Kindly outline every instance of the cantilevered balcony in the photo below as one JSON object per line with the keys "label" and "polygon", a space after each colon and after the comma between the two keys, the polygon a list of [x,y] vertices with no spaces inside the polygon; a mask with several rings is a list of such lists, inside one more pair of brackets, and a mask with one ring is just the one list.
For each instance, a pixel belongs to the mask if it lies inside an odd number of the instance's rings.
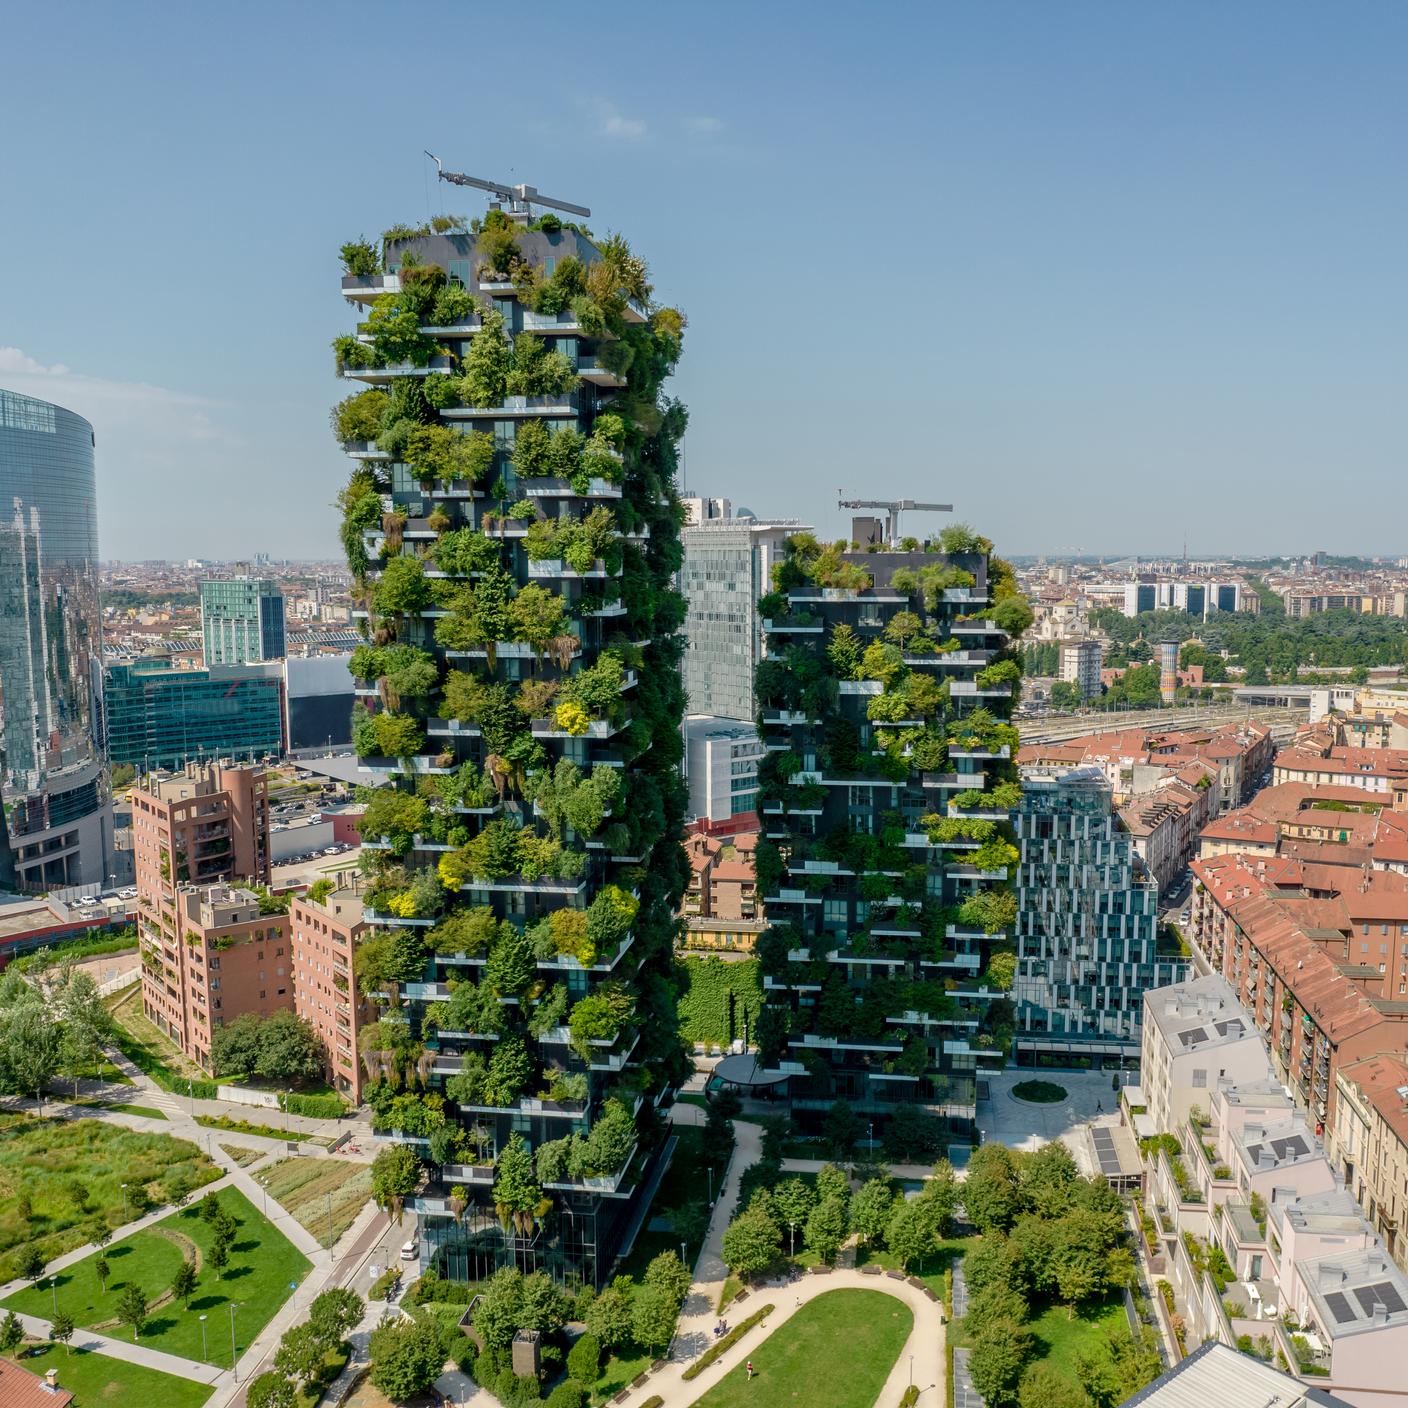
{"label": "cantilevered balcony", "polygon": [[392,273],[375,275],[345,275],[341,281],[341,292],[349,302],[369,304],[385,293],[400,293],[400,275]]}
{"label": "cantilevered balcony", "polygon": [[356,380],[371,384],[388,384],[401,377],[427,377],[433,374],[444,374],[454,370],[454,359],[444,356],[434,356],[424,367],[405,362],[376,367],[345,367],[342,372],[343,379]]}

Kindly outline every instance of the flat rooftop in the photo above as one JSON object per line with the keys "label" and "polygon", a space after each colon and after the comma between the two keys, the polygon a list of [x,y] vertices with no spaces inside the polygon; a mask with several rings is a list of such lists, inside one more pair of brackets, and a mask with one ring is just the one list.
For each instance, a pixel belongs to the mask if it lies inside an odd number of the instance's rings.
{"label": "flat rooftop", "polygon": [[1328,1334],[1334,1338],[1390,1327],[1401,1328],[1408,1325],[1408,1279],[1381,1247],[1324,1259],[1300,1271],[1317,1311],[1317,1315]]}
{"label": "flat rooftop", "polygon": [[1145,1010],[1174,1054],[1197,1052],[1257,1035],[1228,982],[1217,974],[1145,993]]}

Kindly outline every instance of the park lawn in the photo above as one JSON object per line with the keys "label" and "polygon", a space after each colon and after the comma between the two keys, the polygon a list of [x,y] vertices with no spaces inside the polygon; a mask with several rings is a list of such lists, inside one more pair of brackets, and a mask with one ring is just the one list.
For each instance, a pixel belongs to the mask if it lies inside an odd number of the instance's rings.
{"label": "park lawn", "polygon": [[828,1292],[807,1303],[750,1353],[756,1374],[750,1383],[741,1363],[696,1402],[696,1408],[793,1408],[800,1400],[810,1408],[873,1408],[913,1326],[913,1315],[907,1304],[879,1291],[848,1289]]}
{"label": "park lawn", "polygon": [[313,1137],[300,1131],[268,1125],[252,1123],[246,1120],[223,1116],[195,1115],[195,1122],[202,1127],[215,1130],[222,1130],[289,1142],[306,1142]]}
{"label": "park lawn", "polygon": [[648,1353],[641,1352],[621,1354],[613,1351],[608,1356],[595,1383],[590,1386],[589,1392],[591,1404],[604,1404],[632,1382],[634,1378],[649,1369],[652,1359]]}
{"label": "park lawn", "polygon": [[[210,1362],[229,1360],[229,1304],[233,1302],[236,1342],[245,1349],[292,1292],[292,1284],[302,1280],[312,1264],[236,1190],[227,1187],[217,1194],[222,1205],[235,1216],[238,1231],[226,1269],[219,1279],[208,1266],[200,1265],[198,1287],[187,1308],[174,1300],[153,1308],[139,1338],[141,1343],[168,1353],[200,1360],[202,1341],[199,1314],[207,1313]],[[211,1228],[201,1217],[196,1201],[154,1225],[103,1249],[110,1269],[105,1291],[95,1271],[96,1253],[56,1274],[58,1306],[79,1325],[130,1340],[131,1328],[115,1324],[117,1305],[125,1286],[137,1284],[150,1304],[165,1293],[192,1243],[203,1259],[211,1244]],[[49,1319],[53,1305],[48,1278],[39,1285],[13,1294],[2,1303],[8,1308]]]}
{"label": "park lawn", "polygon": [[[977,1237],[941,1239],[936,1249],[913,1263],[906,1273],[919,1280],[940,1295],[944,1302],[946,1310],[950,1310],[945,1274],[962,1255],[977,1243]],[[901,1269],[898,1257],[886,1248],[858,1248],[856,1260],[857,1269],[867,1264],[877,1265],[886,1270]]]}
{"label": "park lawn", "polygon": [[[277,1201],[326,1248],[337,1241],[353,1222],[366,1204],[371,1195],[371,1169],[369,1165],[329,1158],[290,1156],[254,1175]],[[329,1196],[331,1213],[331,1227],[329,1223]]]}
{"label": "park lawn", "polygon": [[[115,1229],[129,1219],[122,1184],[143,1188],[151,1201],[162,1202],[218,1178],[221,1171],[194,1144],[162,1134],[140,1132],[97,1119],[46,1120],[23,1119],[0,1130],[0,1280],[16,1276],[21,1248],[33,1243],[48,1262],[89,1242],[100,1229]],[[22,1197],[29,1199],[29,1215],[23,1215]]]}
{"label": "park lawn", "polygon": [[1074,1318],[1069,1318],[1066,1307],[1054,1304],[1027,1324],[1038,1342],[1038,1356],[1068,1377],[1078,1379],[1075,1360],[1077,1353],[1100,1345],[1107,1330],[1129,1328],[1122,1297],[1116,1296],[1108,1301],[1088,1308]]}
{"label": "park lawn", "polygon": [[102,1408],[106,1405],[160,1404],[162,1408],[200,1408],[214,1392],[214,1387],[131,1363],[88,1350],[76,1349],[70,1353],[58,1345],[50,1344],[39,1354],[32,1354],[18,1362],[28,1372],[42,1376],[50,1367],[57,1371],[59,1388],[74,1393],[74,1408]]}
{"label": "park lawn", "polygon": [[164,1121],[168,1118],[165,1113],[156,1107],[130,1104],[113,1104],[106,1107],[115,1111]]}
{"label": "park lawn", "polygon": [[162,1076],[169,1083],[188,1078],[203,1081],[210,1079],[206,1073],[188,1059],[144,1014],[141,1003],[141,983],[103,1000],[117,1027],[112,1043],[138,1068],[161,1083]]}

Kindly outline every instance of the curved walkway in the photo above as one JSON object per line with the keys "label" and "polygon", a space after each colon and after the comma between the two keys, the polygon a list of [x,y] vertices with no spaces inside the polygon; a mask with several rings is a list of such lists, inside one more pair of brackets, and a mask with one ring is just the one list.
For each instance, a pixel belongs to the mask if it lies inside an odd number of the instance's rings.
{"label": "curved walkway", "polygon": [[[877,1401],[885,1405],[896,1404],[910,1381],[910,1358],[912,1354],[914,1381],[921,1389],[920,1404],[937,1405],[944,1401],[945,1336],[941,1304],[902,1278],[843,1270],[808,1275],[799,1280],[758,1286],[731,1314],[740,1321],[765,1304],[774,1304],[775,1310],[692,1381],[683,1379],[684,1370],[714,1342],[713,1330],[719,1319],[716,1308],[727,1272],[721,1255],[722,1237],[736,1207],[742,1175],[761,1155],[762,1126],[742,1120],[735,1121],[735,1147],[695,1270],[695,1280],[683,1307],[667,1365],[616,1400],[625,1408],[634,1408],[659,1394],[666,1408],[686,1408],[742,1363],[802,1305],[831,1290],[855,1288],[883,1292],[906,1302],[915,1317],[912,1329]],[[672,1118],[679,1123],[704,1123],[704,1110],[676,1104]]]}

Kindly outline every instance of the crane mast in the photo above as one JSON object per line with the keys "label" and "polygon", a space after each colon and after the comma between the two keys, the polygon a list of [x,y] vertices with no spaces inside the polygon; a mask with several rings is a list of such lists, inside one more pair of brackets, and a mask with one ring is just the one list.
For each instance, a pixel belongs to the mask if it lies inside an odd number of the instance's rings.
{"label": "crane mast", "polygon": [[539,205],[586,218],[591,216],[591,209],[540,194],[534,186],[522,183],[512,185],[445,170],[438,157],[426,150],[425,154],[435,162],[439,179],[452,184],[480,189],[490,193],[499,200],[508,202],[510,215],[526,217],[531,215],[531,205]]}
{"label": "crane mast", "polygon": [[885,533],[890,546],[897,547],[901,539],[901,513],[907,511],[952,513],[953,504],[924,502],[911,499],[880,500],[874,499],[844,499],[838,490],[838,507],[856,509],[881,509],[886,511]]}

